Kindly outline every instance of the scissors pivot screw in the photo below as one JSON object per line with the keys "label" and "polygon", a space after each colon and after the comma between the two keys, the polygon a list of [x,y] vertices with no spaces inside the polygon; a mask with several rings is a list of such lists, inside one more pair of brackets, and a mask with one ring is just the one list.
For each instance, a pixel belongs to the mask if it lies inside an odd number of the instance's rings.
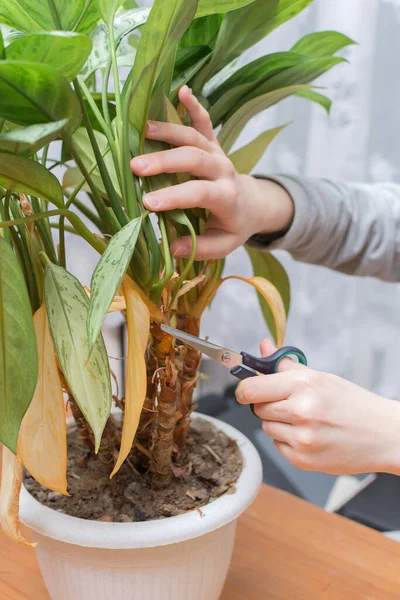
{"label": "scissors pivot screw", "polygon": [[231,359],[231,354],[228,352],[224,352],[226,353],[223,353],[222,357],[222,361],[225,362],[229,362]]}

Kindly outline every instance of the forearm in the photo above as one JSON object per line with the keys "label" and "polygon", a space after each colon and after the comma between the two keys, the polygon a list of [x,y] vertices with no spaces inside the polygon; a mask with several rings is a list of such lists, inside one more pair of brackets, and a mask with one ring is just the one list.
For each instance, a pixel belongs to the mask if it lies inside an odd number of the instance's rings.
{"label": "forearm", "polygon": [[[293,200],[294,209],[293,221],[288,232],[285,236],[269,245],[268,249],[284,249],[290,252],[296,260],[325,266],[346,273],[371,276],[387,280],[400,280],[400,186],[391,184],[364,185],[343,183],[299,177],[280,176],[271,178],[284,188],[283,193]],[[266,191],[265,181],[257,181],[259,195]],[[260,220],[260,226],[268,233],[268,227],[265,222]],[[264,194],[263,202],[268,202],[268,194]],[[286,212],[286,224],[290,213]],[[282,206],[287,206],[287,197]],[[253,246],[258,244],[253,241],[249,241]],[[285,220],[281,218],[280,224],[284,224]]]}

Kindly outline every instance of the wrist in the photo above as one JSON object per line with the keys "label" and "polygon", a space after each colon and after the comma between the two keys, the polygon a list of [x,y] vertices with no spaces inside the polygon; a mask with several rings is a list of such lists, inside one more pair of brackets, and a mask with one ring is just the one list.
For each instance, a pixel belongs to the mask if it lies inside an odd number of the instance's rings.
{"label": "wrist", "polygon": [[274,234],[280,232],[285,233],[289,230],[294,218],[294,204],[292,198],[285,188],[278,183],[269,179],[265,179],[248,176],[241,176],[247,178],[245,184],[250,196],[252,205],[251,210],[253,218],[252,221],[252,235]]}

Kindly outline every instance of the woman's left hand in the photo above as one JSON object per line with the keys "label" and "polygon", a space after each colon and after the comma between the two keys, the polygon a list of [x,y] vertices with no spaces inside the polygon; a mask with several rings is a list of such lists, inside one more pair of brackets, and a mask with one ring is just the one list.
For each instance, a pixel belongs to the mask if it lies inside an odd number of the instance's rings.
{"label": "woman's left hand", "polygon": [[[263,431],[272,438],[276,447],[283,456],[296,467],[305,470],[319,471],[332,474],[350,474],[372,472],[384,472],[400,474],[400,403],[378,396],[334,375],[315,371],[285,358],[281,363],[277,374],[250,378],[240,383],[236,393],[239,403],[254,404],[256,413],[263,421]],[[276,350],[270,341],[265,340],[261,345],[262,356],[268,356]]]}

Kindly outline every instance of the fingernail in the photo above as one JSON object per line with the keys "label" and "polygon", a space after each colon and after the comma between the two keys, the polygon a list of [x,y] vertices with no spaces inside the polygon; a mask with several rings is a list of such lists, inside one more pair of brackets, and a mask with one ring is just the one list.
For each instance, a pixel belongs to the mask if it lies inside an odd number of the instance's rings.
{"label": "fingernail", "polygon": [[161,206],[162,202],[160,198],[154,195],[150,194],[146,194],[143,198],[144,202],[147,207],[151,209],[155,209]]}
{"label": "fingernail", "polygon": [[190,254],[190,250],[188,246],[184,245],[180,245],[173,251],[172,255],[175,257],[179,257],[184,258],[189,256]]}
{"label": "fingernail", "polygon": [[147,171],[150,166],[150,162],[147,159],[139,157],[135,157],[133,161],[136,167],[137,166],[142,171]]}
{"label": "fingernail", "polygon": [[148,121],[148,128],[150,132],[155,132],[157,131],[157,127],[154,122]]}

